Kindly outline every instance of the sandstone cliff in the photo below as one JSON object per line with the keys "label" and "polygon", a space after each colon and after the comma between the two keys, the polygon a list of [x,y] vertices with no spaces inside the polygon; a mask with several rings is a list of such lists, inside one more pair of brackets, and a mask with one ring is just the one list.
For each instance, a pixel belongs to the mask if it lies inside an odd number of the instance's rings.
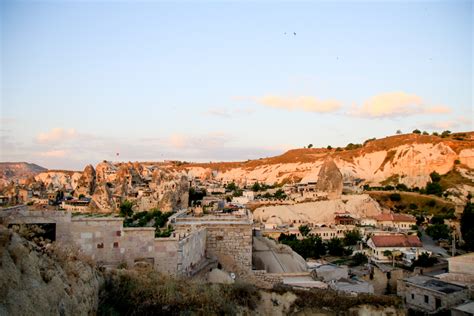
{"label": "sandstone cliff", "polygon": [[327,159],[332,159],[341,172],[345,181],[350,181],[361,178],[366,184],[377,185],[390,178],[396,178],[397,182],[405,184],[410,187],[423,187],[430,179],[429,174],[434,171],[444,175],[451,170],[456,163],[468,170],[474,169],[474,132],[453,135],[445,138],[435,136],[411,134],[393,136],[367,142],[362,147],[354,149],[327,149],[323,148],[297,149],[291,150],[280,156],[243,162],[205,163],[199,163],[187,164],[180,167],[190,175],[205,178],[210,178],[210,171],[214,171],[215,177],[226,181],[234,181],[244,184],[249,180],[263,182],[268,184],[292,182],[302,180],[317,180],[321,168]]}

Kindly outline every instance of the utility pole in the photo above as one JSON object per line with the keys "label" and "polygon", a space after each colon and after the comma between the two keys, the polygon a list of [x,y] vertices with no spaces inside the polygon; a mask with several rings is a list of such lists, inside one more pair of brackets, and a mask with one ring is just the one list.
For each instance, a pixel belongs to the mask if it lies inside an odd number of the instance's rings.
{"label": "utility pole", "polygon": [[454,226],[452,226],[452,250],[451,248],[452,252],[452,256],[454,257],[456,253],[456,230]]}

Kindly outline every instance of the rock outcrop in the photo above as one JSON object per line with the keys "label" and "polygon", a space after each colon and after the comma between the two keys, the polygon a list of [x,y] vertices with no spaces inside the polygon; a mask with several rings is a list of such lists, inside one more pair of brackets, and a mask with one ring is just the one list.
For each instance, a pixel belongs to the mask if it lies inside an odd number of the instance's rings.
{"label": "rock outcrop", "polygon": [[96,177],[96,173],[93,166],[91,165],[87,165],[84,170],[80,178],[78,179],[77,184],[75,191],[75,195],[78,196],[80,195],[89,196],[93,194],[95,189]]}
{"label": "rock outcrop", "polygon": [[48,248],[41,248],[0,225],[0,315],[92,315],[96,313],[98,306],[98,296],[101,279],[93,267],[77,259],[76,255],[63,250]]}
{"label": "rock outcrop", "polygon": [[326,160],[321,167],[318,176],[318,180],[316,185],[316,189],[327,194],[327,199],[337,199],[341,197],[343,188],[343,178],[341,173],[336,165],[333,160]]}

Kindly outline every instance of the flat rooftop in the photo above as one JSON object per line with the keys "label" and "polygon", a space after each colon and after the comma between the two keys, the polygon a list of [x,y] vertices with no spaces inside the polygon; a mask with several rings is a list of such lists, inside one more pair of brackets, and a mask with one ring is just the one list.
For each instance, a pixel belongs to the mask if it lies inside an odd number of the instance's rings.
{"label": "flat rooftop", "polygon": [[464,304],[460,305],[459,305],[453,308],[453,310],[460,311],[470,314],[474,314],[474,302],[472,301],[470,301]]}
{"label": "flat rooftop", "polygon": [[404,279],[406,282],[435,291],[442,292],[440,293],[450,294],[456,292],[462,291],[466,289],[465,287],[451,283],[446,282],[432,277],[419,275],[408,278]]}

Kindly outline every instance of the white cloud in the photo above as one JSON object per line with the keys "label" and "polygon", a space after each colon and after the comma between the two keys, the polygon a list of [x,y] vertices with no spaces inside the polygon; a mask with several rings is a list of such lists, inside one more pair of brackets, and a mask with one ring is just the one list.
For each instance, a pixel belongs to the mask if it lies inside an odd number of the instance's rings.
{"label": "white cloud", "polygon": [[77,132],[73,129],[54,128],[49,131],[50,132],[39,133],[36,138],[36,140],[40,143],[50,143],[54,142],[55,143],[64,141],[72,139],[78,136]]}
{"label": "white cloud", "polygon": [[396,117],[421,114],[439,114],[448,113],[452,110],[445,106],[430,106],[425,104],[422,98],[416,95],[403,92],[391,92],[377,95],[372,97],[363,103],[361,107],[355,107],[348,113],[353,115],[373,118]]}
{"label": "white cloud", "polygon": [[296,110],[300,111],[320,113],[325,113],[334,112],[341,108],[341,102],[334,100],[319,100],[312,96],[284,97],[272,95],[266,95],[268,96],[259,97],[254,99],[258,104],[269,107],[283,109],[292,111]]}

